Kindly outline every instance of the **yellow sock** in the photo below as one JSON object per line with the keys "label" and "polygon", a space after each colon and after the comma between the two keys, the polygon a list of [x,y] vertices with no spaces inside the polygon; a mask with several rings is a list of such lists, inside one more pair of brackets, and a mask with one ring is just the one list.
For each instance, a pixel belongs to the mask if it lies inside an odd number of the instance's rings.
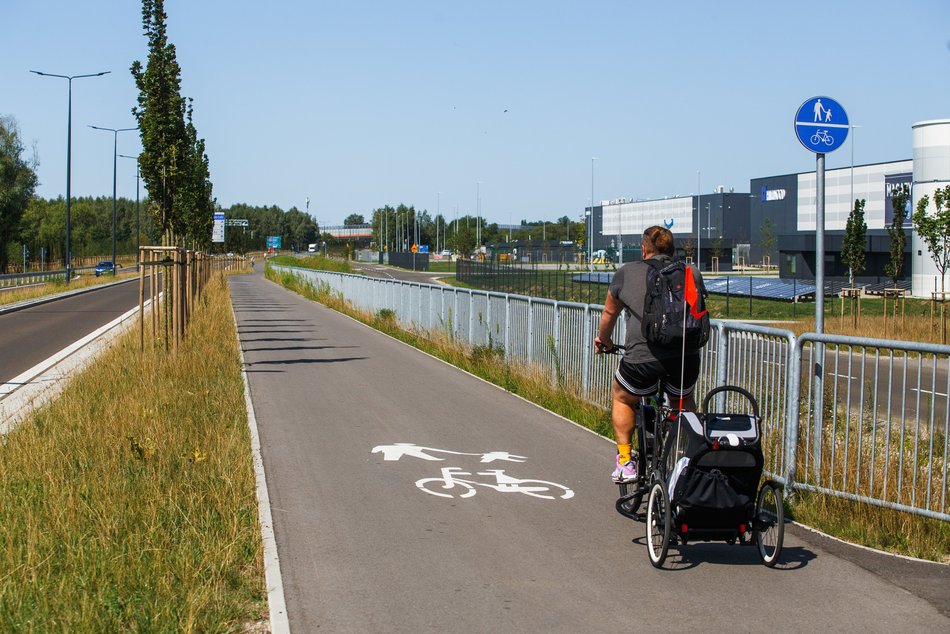
{"label": "yellow sock", "polygon": [[620,464],[624,464],[631,460],[631,454],[632,444],[617,444],[618,451]]}

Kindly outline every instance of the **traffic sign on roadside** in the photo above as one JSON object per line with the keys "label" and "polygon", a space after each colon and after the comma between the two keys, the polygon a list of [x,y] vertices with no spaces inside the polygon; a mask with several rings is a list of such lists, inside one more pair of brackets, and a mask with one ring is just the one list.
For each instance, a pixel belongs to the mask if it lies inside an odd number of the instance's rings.
{"label": "traffic sign on roadside", "polygon": [[848,135],[850,128],[848,117],[843,107],[834,99],[827,97],[814,97],[805,101],[798,110],[795,117],[794,126],[797,137],[801,144],[807,149],[816,153],[827,153],[835,150],[842,146]]}

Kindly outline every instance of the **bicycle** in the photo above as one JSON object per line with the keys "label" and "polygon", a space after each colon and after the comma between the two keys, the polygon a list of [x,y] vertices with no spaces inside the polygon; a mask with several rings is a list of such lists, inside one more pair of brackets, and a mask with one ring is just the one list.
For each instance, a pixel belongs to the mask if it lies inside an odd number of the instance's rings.
{"label": "bicycle", "polygon": [[[432,495],[449,498],[466,498],[474,496],[477,492],[476,486],[490,488],[502,493],[519,493],[543,499],[570,499],[574,494],[573,490],[556,483],[540,480],[515,478],[506,474],[500,469],[484,471],[473,474],[456,467],[446,467],[441,469],[442,477],[423,478],[415,482],[416,486],[423,491]],[[486,483],[457,477],[470,475],[489,476],[495,477],[495,483]],[[434,490],[427,486],[441,484],[440,490]],[[457,497],[453,491],[457,488],[462,491]]]}
{"label": "bicycle", "polygon": [[[653,475],[656,471],[656,459],[678,415],[680,410],[672,407],[667,401],[664,385],[658,381],[656,394],[651,397],[641,398],[634,411],[635,419],[633,450],[638,468],[638,476],[634,481],[618,483],[619,495],[614,507],[620,514],[636,521],[645,521],[644,516],[638,513],[644,498],[648,493],[653,483]],[[598,343],[598,354],[622,355],[626,348],[615,344],[610,350]]]}
{"label": "bicycle", "polygon": [[812,145],[817,145],[822,142],[829,146],[834,144],[834,138],[829,134],[827,130],[819,130],[809,138]]}

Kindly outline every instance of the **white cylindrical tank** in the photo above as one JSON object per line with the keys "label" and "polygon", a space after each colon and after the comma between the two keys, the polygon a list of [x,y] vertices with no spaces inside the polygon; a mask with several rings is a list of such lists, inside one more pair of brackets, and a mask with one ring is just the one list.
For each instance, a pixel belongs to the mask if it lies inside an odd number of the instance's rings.
{"label": "white cylindrical tank", "polygon": [[[913,124],[913,181],[911,214],[916,210],[918,202],[925,194],[930,199],[928,211],[935,212],[933,195],[936,190],[950,185],[950,119],[940,119],[920,122]],[[917,235],[915,230],[912,235],[911,246],[912,296],[930,298],[930,292],[942,290],[938,270],[927,248],[926,242]],[[947,275],[946,288],[950,292],[950,275]]]}

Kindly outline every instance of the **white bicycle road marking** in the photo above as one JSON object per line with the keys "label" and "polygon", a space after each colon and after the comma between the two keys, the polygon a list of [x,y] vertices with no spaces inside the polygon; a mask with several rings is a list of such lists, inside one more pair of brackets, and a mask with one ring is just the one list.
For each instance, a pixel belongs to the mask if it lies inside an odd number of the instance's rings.
{"label": "white bicycle road marking", "polygon": [[[460,478],[459,476],[470,476],[474,474],[455,467],[441,468],[442,477],[423,478],[416,482],[416,486],[423,491],[436,496],[448,498],[467,498],[476,495],[476,486],[491,488],[501,493],[519,493],[543,499],[570,499],[575,494],[572,490],[562,485],[547,481],[531,479],[519,479],[505,474],[503,470],[493,470],[478,472],[473,475],[494,477],[495,483]],[[429,485],[440,485],[435,491]]]}
{"label": "white bicycle road marking", "polygon": [[[468,498],[474,496],[477,491],[476,487],[485,487],[501,493],[518,493],[542,499],[571,499],[574,495],[573,490],[561,484],[542,480],[517,478],[507,474],[501,469],[494,469],[473,473],[460,467],[442,467],[440,477],[423,478],[414,482],[417,487],[428,494],[445,498]],[[503,451],[493,451],[485,453],[458,452],[416,445],[412,443],[396,443],[391,445],[380,445],[373,448],[371,453],[382,453],[384,461],[397,461],[406,456],[428,461],[444,461],[444,458],[432,455],[432,453],[479,457],[482,464],[498,461],[524,463],[528,458]],[[460,476],[479,476],[492,479],[486,482]]]}

